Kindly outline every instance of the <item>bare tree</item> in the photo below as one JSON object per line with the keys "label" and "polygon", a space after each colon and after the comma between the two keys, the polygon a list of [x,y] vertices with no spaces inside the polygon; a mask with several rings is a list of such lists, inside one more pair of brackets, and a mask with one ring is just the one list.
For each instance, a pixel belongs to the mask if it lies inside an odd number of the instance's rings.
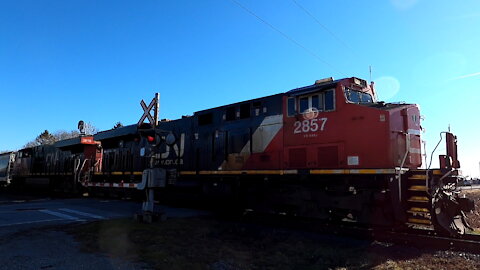
{"label": "bare tree", "polygon": [[24,148],[28,148],[38,146],[38,145],[34,139],[33,141],[31,141],[27,143],[22,147]]}
{"label": "bare tree", "polygon": [[[36,139],[25,144],[23,148],[36,147],[34,146],[53,144],[58,141],[77,137],[80,135],[79,131],[74,130],[70,131],[60,130],[52,134],[46,130],[36,137]],[[99,131],[97,127],[90,123],[85,123],[85,135],[93,135]]]}
{"label": "bare tree", "polygon": [[57,141],[64,140],[72,138],[78,137],[80,133],[79,132],[75,130],[69,131],[69,132],[64,130],[60,130],[55,132],[54,135]]}
{"label": "bare tree", "polygon": [[97,133],[98,133],[99,129],[89,122],[84,124],[85,132],[86,135],[93,135]]}

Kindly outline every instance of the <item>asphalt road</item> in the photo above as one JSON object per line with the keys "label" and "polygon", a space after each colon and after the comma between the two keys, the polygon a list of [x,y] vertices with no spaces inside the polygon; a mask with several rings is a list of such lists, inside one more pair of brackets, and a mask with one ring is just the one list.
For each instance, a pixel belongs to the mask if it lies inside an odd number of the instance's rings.
{"label": "asphalt road", "polygon": [[[58,227],[104,219],[123,218],[129,218],[141,208],[141,204],[137,202],[117,200],[106,200],[90,198],[60,199],[54,199],[38,196],[14,196],[0,193],[0,269],[108,269],[150,269],[146,264],[111,258],[104,255],[84,253],[79,250],[79,246],[71,236],[58,229]],[[168,217],[185,217],[203,215],[208,213],[195,210],[162,207]]]}

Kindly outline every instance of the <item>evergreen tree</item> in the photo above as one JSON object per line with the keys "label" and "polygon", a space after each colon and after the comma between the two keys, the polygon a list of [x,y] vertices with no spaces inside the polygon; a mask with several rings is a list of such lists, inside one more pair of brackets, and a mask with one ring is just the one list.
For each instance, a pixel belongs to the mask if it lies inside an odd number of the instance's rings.
{"label": "evergreen tree", "polygon": [[39,144],[37,145],[49,145],[55,143],[56,139],[54,135],[52,134],[47,130],[46,130],[38,136],[37,137],[35,141]]}
{"label": "evergreen tree", "polygon": [[56,140],[55,136],[51,134],[48,130],[46,130],[37,136],[35,140],[28,143],[24,146],[25,148],[37,146],[42,145],[47,145],[52,144],[56,142]]}

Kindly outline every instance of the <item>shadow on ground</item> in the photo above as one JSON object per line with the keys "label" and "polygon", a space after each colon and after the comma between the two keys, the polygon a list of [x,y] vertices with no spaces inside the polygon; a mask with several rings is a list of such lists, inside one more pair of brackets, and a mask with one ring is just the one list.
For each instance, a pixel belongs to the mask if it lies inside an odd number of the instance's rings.
{"label": "shadow on ground", "polygon": [[105,221],[72,227],[67,230],[81,243],[82,250],[86,252],[99,252],[108,256],[125,258],[135,261],[146,262],[158,269],[332,269],[478,269],[480,265],[480,258],[476,255],[464,253],[443,251],[428,251],[410,247],[358,240],[328,235],[302,232],[295,230],[208,217],[196,218],[170,219],[158,224],[140,224],[130,220],[121,220]]}

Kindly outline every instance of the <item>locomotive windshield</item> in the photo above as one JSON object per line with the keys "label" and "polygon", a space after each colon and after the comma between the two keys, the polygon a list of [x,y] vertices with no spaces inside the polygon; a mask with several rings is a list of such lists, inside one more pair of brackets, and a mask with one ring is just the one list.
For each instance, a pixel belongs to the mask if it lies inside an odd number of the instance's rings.
{"label": "locomotive windshield", "polygon": [[371,95],[370,94],[359,91],[354,90],[347,88],[345,88],[345,94],[348,100],[349,101],[355,103],[373,103],[373,99]]}

